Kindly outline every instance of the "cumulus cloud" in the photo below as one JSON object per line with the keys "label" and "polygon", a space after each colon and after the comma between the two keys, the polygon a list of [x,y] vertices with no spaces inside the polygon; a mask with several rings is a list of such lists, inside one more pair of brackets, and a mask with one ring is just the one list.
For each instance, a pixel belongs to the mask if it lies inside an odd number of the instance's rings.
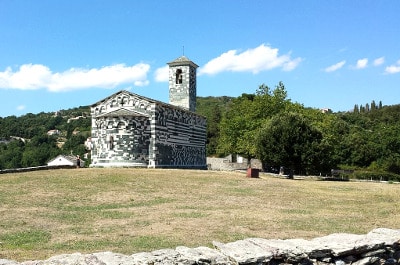
{"label": "cumulus cloud", "polygon": [[157,82],[168,82],[169,80],[169,67],[167,64],[166,66],[156,69],[154,77]]}
{"label": "cumulus cloud", "polygon": [[389,74],[393,74],[398,73],[400,72],[400,60],[396,62],[396,64],[389,66],[385,68],[385,73]]}
{"label": "cumulus cloud", "polygon": [[333,72],[338,70],[343,67],[346,63],[346,61],[344,60],[340,62],[339,62],[324,69],[325,72]]}
{"label": "cumulus cloud", "polygon": [[357,61],[356,68],[357,69],[361,69],[366,68],[368,64],[368,59],[366,58],[362,58],[364,59],[360,59]]}
{"label": "cumulus cloud", "polygon": [[374,66],[378,66],[383,64],[385,62],[385,58],[384,57],[380,57],[380,58],[375,59],[373,63]]}
{"label": "cumulus cloud", "polygon": [[15,71],[9,67],[4,71],[0,73],[0,88],[7,89],[35,90],[40,89],[45,89],[56,92],[61,91],[65,91],[81,89],[93,87],[104,88],[112,88],[124,84],[132,83],[136,86],[144,86],[148,85],[147,74],[150,68],[149,64],[140,63],[132,66],[127,66],[124,64],[119,64],[97,68],[88,69],[80,68],[72,68],[66,71],[58,73],[53,73],[49,67],[39,64],[26,64],[21,66]]}
{"label": "cumulus cloud", "polygon": [[290,54],[278,55],[279,50],[263,44],[253,49],[249,49],[241,53],[236,50],[230,50],[211,60],[199,69],[199,75],[204,74],[213,75],[222,72],[251,72],[255,74],[261,71],[265,71],[277,68],[281,68],[285,71],[290,71],[296,68],[303,59],[299,58],[291,59]]}

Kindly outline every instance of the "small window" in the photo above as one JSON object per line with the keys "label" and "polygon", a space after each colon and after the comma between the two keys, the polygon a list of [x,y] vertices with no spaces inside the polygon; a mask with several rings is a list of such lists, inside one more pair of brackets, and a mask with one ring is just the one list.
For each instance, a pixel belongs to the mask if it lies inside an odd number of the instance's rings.
{"label": "small window", "polygon": [[182,71],[181,69],[177,69],[176,74],[176,84],[182,84],[183,74],[182,76]]}
{"label": "small window", "polygon": [[113,136],[109,136],[107,143],[108,147],[109,150],[113,150],[114,148],[114,141]]}

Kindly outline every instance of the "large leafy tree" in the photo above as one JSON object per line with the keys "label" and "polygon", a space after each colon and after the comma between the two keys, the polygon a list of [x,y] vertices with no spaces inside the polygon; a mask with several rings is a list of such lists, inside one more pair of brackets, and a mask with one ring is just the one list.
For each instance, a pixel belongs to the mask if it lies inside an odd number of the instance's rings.
{"label": "large leafy tree", "polygon": [[325,146],[322,141],[323,137],[322,133],[313,126],[310,121],[302,114],[291,112],[284,112],[269,119],[259,131],[256,138],[255,145],[257,148],[257,156],[260,158],[264,165],[283,166],[290,168],[297,174],[307,174],[319,172],[326,166],[322,164],[328,159],[324,159],[325,150]]}
{"label": "large leafy tree", "polygon": [[222,117],[222,113],[226,111],[227,106],[231,103],[232,97],[222,96],[224,97],[198,97],[196,104],[196,112],[201,115],[205,116],[207,119],[207,156],[215,156],[217,153],[217,148],[220,131],[219,125]]}
{"label": "large leafy tree", "polygon": [[250,160],[252,158],[256,157],[256,150],[255,141],[257,132],[265,120],[286,109],[290,104],[290,100],[287,99],[287,93],[285,87],[281,81],[273,90],[264,84],[259,87],[255,94],[243,94],[239,97],[232,100],[232,102],[222,118],[220,124],[220,136],[217,150],[219,154],[238,154]]}

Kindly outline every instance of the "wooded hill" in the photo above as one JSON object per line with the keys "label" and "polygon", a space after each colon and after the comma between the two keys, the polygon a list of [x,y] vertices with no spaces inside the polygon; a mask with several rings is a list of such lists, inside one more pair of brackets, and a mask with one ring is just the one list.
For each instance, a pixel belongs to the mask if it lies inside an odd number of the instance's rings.
{"label": "wooded hill", "polygon": [[90,112],[89,107],[82,106],[80,107],[67,110],[62,110],[55,113],[51,113],[27,114],[19,117],[11,116],[0,119],[0,169],[30,167],[46,165],[49,160],[60,154],[71,154],[83,156],[87,152],[84,146],[84,142],[90,135],[91,125]]}
{"label": "wooded hill", "polygon": [[[280,82],[274,89],[262,84],[254,94],[243,94],[237,98],[229,97],[197,97],[197,112],[207,118],[207,156],[217,156],[222,157],[228,154],[238,154],[248,158],[259,158],[266,169],[273,169],[280,166],[286,166],[297,174],[313,174],[330,175],[332,169],[340,169],[354,170],[353,177],[371,179],[400,180],[400,105],[384,106],[381,101],[377,104],[373,101],[364,105],[355,105],[353,111],[333,113],[305,107],[288,99],[284,85]],[[90,135],[90,113],[88,105],[52,113],[27,114],[20,117],[11,116],[0,119],[0,169],[45,165],[47,161],[59,154],[71,154],[83,156],[86,152],[84,142]],[[50,130],[58,130],[52,135],[47,135]]]}

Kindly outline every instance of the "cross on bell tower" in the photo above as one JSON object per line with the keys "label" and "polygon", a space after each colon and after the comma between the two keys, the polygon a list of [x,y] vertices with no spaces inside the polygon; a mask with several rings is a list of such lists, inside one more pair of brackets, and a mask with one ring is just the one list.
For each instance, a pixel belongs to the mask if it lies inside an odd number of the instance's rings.
{"label": "cross on bell tower", "polygon": [[183,55],[175,60],[166,64],[170,65],[169,66],[169,103],[173,105],[185,108],[195,113],[196,107],[196,70],[198,66]]}

